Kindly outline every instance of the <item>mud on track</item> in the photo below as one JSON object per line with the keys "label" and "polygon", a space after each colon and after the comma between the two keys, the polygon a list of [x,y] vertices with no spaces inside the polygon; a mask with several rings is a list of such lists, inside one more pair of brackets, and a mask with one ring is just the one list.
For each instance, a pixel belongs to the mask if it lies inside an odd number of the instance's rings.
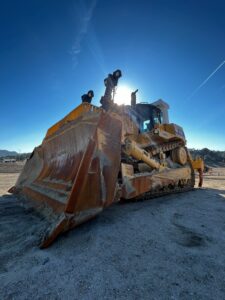
{"label": "mud on track", "polygon": [[[59,238],[52,247],[40,251],[37,245],[46,224],[35,212],[23,208],[16,197],[9,195],[0,195],[0,299],[97,299],[101,298],[112,299],[225,299],[225,173],[223,168],[209,176],[205,176],[205,185],[203,189],[141,202],[115,205],[105,210],[100,216]],[[0,192],[4,194],[16,178],[16,174],[0,174]]]}

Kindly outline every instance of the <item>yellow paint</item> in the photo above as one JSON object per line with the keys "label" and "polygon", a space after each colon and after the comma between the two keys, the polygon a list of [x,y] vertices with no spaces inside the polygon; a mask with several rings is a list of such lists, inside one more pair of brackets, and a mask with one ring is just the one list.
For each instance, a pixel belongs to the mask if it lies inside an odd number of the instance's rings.
{"label": "yellow paint", "polygon": [[65,124],[72,121],[76,119],[80,116],[89,111],[99,111],[102,109],[87,103],[81,103],[80,105],[73,110],[71,112],[58,122],[56,123],[51,127],[48,130],[45,137],[46,138],[50,136],[54,133],[61,127]]}
{"label": "yellow paint", "polygon": [[[177,131],[180,132],[177,130],[181,130],[183,129],[179,126],[175,124],[171,123],[172,124],[156,124],[154,128],[157,130],[157,134],[161,137],[165,139],[169,140],[173,138],[177,138],[182,139],[185,143],[185,138],[181,135],[178,134]],[[155,132],[156,134],[156,131]]]}
{"label": "yellow paint", "polygon": [[166,132],[174,135],[175,134],[174,125],[172,124],[157,124],[156,123],[155,128],[159,129],[159,131],[164,131]]}
{"label": "yellow paint", "polygon": [[151,158],[148,152],[140,148],[136,143],[136,142],[127,138],[125,141],[125,144],[123,149],[126,154],[144,162],[151,167],[155,169],[159,169],[160,167],[160,163],[159,163],[155,160]]}
{"label": "yellow paint", "polygon": [[199,169],[203,170],[204,168],[204,161],[200,158],[196,158],[198,159],[191,159],[191,162],[193,169],[197,170]]}

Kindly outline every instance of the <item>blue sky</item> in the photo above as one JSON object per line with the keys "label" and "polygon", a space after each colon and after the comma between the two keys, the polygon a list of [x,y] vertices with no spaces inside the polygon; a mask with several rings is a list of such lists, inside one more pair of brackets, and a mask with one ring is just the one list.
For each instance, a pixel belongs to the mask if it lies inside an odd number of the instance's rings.
{"label": "blue sky", "polygon": [[166,1],[120,0],[60,1],[54,0],[12,1],[0,1],[0,106],[1,110],[0,127],[0,149],[14,150],[19,152],[32,151],[33,147],[40,144],[48,128],[80,103],[80,96],[91,88],[95,91],[94,104],[99,104],[99,100],[104,90],[103,80],[108,73],[118,68],[123,72],[122,84],[139,89],[138,100],[152,102],[161,98],[170,104],[170,121],[181,125],[184,129],[189,147],[225,150],[225,62],[225,2],[216,0],[212,1]]}

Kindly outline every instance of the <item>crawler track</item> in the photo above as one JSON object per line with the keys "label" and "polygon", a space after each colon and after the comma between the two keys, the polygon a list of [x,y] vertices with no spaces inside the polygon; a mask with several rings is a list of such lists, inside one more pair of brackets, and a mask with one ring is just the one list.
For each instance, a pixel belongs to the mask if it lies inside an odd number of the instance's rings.
{"label": "crawler track", "polygon": [[191,168],[191,179],[188,180],[186,184],[182,185],[176,185],[168,187],[164,187],[158,190],[156,190],[150,191],[135,198],[133,199],[136,200],[147,200],[149,199],[163,196],[177,193],[186,192],[192,190],[193,190],[195,183],[195,174],[190,161],[190,157],[187,148],[185,147],[186,153],[187,151],[188,163]]}
{"label": "crawler track", "polygon": [[145,147],[145,149],[153,155],[153,156],[159,154],[161,152],[165,152],[170,151],[180,146],[184,146],[184,143],[181,141],[174,141],[176,142],[172,141],[174,142],[169,142],[159,145],[153,145]]}
{"label": "crawler track", "polygon": [[183,186],[165,187],[163,188],[158,190],[150,191],[133,199],[134,200],[146,200],[163,196],[173,194],[190,191],[191,190],[193,190],[195,182],[195,177],[194,172],[192,172],[192,176],[190,180],[188,180],[187,184]]}

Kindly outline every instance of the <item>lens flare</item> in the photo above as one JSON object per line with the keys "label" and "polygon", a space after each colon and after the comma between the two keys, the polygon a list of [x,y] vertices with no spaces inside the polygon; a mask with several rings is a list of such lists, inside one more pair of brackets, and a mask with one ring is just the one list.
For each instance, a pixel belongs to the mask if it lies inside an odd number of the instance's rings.
{"label": "lens flare", "polygon": [[119,105],[125,104],[126,105],[130,105],[131,101],[131,94],[133,90],[131,87],[123,85],[117,87],[114,99],[114,102],[118,104]]}

